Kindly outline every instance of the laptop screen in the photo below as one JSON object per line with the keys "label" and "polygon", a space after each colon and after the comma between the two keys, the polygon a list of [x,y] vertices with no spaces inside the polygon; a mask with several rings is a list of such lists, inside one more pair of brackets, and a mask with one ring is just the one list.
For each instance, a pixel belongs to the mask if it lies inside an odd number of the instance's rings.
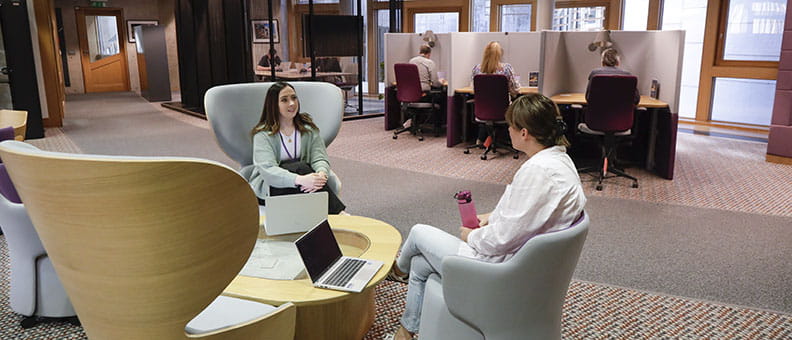
{"label": "laptop screen", "polygon": [[334,262],[342,256],[340,249],[327,220],[325,220],[295,241],[296,246],[308,273],[312,281],[316,281]]}

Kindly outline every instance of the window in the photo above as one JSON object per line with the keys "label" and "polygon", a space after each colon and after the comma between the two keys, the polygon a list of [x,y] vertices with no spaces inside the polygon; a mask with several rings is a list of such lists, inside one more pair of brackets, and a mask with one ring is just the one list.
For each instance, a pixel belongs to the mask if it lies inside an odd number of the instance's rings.
{"label": "window", "polygon": [[472,0],[473,19],[473,23],[472,32],[490,32],[490,9],[492,5],[490,0]]}
{"label": "window", "polygon": [[558,8],[554,9],[552,30],[564,31],[588,31],[601,30],[606,27],[606,6],[596,6],[594,7],[574,7]]}
{"label": "window", "polygon": [[532,30],[532,11],[533,7],[532,4],[514,4],[512,5],[504,5],[500,6],[500,26],[499,30],[503,32],[527,32]]}
{"label": "window", "polygon": [[769,125],[771,120],[776,84],[775,80],[727,78],[715,78],[713,94],[712,120],[761,125]]}
{"label": "window", "polygon": [[435,33],[440,33],[459,32],[459,12],[433,12],[428,13],[424,12],[425,13],[416,13],[414,17],[414,31],[419,33],[431,30]]}
{"label": "window", "polygon": [[681,29],[686,31],[685,36],[683,62],[679,104],[679,117],[696,118],[697,105],[704,37],[706,19],[707,3],[697,0],[664,0],[663,5],[662,29],[667,30]]}
{"label": "window", "polygon": [[639,31],[647,30],[647,25],[649,9],[649,0],[624,0],[623,21],[622,29],[624,30]]}
{"label": "window", "polygon": [[760,61],[779,62],[781,43],[785,20],[786,0],[728,0],[728,16],[726,20],[725,34],[723,40],[721,54],[721,60],[728,61]]}

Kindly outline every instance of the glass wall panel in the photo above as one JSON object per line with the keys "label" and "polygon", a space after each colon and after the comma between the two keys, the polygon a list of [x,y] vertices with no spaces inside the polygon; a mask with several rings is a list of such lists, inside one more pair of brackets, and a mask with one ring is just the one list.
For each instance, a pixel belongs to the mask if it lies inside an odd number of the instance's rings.
{"label": "glass wall panel", "polygon": [[500,9],[501,16],[500,19],[500,31],[505,32],[527,32],[531,31],[531,24],[532,4],[516,4],[514,5],[502,5]]}
{"label": "glass wall panel", "polygon": [[724,60],[773,61],[779,61],[781,43],[784,26],[786,9],[786,0],[730,0],[724,47]]}
{"label": "glass wall panel", "polygon": [[707,4],[707,0],[665,0],[663,3],[662,30],[685,30],[685,39],[679,105],[679,116],[687,118],[695,118],[696,112],[703,46]]}
{"label": "glass wall panel", "polygon": [[553,30],[568,31],[588,31],[601,30],[604,28],[605,12],[605,6],[599,6],[595,7],[581,7],[559,8],[554,9],[553,18]]}
{"label": "glass wall panel", "polygon": [[646,30],[648,17],[649,4],[649,0],[624,0],[623,23],[623,30],[640,31]]}
{"label": "glass wall panel", "polygon": [[473,19],[472,32],[490,32],[490,12],[491,0],[472,0],[472,7]]}
{"label": "glass wall panel", "polygon": [[416,13],[414,19],[415,24],[414,31],[420,33],[431,30],[435,33],[440,33],[459,32],[459,12],[437,12],[435,13]]}
{"label": "glass wall panel", "polygon": [[776,80],[765,80],[730,78],[715,78],[711,119],[719,121],[764,125],[769,125],[771,120],[776,84]]}

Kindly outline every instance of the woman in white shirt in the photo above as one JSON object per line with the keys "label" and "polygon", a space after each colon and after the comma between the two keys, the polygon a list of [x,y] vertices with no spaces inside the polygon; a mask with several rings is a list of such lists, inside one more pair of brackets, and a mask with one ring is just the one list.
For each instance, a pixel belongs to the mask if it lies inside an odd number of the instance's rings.
{"label": "woman in white shirt", "polygon": [[527,153],[528,158],[519,169],[492,212],[478,216],[481,228],[473,229],[462,227],[458,238],[432,226],[420,224],[413,226],[396,261],[393,275],[399,276],[409,272],[407,301],[400,328],[394,335],[394,339],[411,339],[418,330],[426,280],[430,274],[440,272],[442,260],[445,256],[463,256],[494,263],[507,261],[532,237],[539,234],[560,230],[570,226],[583,210],[586,200],[575,165],[566,153],[566,148],[569,144],[564,135],[566,128],[555,104],[548,98],[539,94],[529,94],[516,99],[507,110],[506,119],[513,148]]}

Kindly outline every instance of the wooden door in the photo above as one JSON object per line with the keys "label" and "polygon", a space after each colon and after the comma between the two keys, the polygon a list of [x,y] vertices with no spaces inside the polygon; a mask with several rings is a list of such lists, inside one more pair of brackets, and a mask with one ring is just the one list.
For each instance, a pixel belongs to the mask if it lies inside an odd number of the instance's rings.
{"label": "wooden door", "polygon": [[124,21],[122,9],[98,8],[76,8],[78,33],[84,82],[86,93],[101,92],[130,91],[130,87],[125,49],[126,41],[123,26]]}

